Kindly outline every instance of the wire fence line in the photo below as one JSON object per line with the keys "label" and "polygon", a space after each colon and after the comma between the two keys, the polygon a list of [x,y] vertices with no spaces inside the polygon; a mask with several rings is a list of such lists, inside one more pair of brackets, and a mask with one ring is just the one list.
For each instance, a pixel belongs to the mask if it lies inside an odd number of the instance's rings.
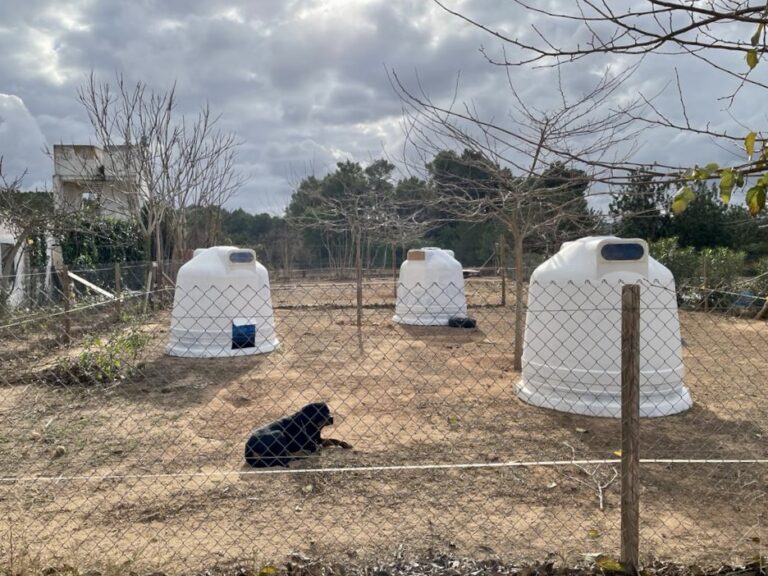
{"label": "wire fence line", "polygon": [[[618,556],[620,508],[618,399],[619,285],[613,282],[528,284],[522,372],[514,369],[515,307],[513,284],[502,307],[499,278],[478,277],[456,285],[425,282],[407,286],[374,279],[365,282],[362,323],[357,327],[355,283],[320,281],[273,283],[268,288],[234,284],[169,286],[117,302],[85,291],[75,293],[65,313],[60,293],[0,328],[0,558],[22,557],[41,566],[64,562],[86,568],[120,565],[179,573],[238,559],[266,565],[297,552],[326,558],[375,557],[399,549],[448,549],[467,555],[539,560],[553,554],[572,559],[592,552]],[[765,553],[768,481],[768,326],[751,318],[763,302],[694,287],[641,283],[641,410],[645,410],[641,425],[641,557],[704,563],[736,562]],[[315,410],[300,431],[266,426],[322,401],[330,414]],[[312,418],[323,419],[320,434],[352,445],[320,447],[308,432]],[[471,317],[475,328],[449,328],[444,318]],[[247,442],[256,436],[251,456],[273,466],[249,467]]]}
{"label": "wire fence line", "polygon": [[[0,482],[52,482],[56,483],[68,481],[85,480],[93,482],[100,482],[105,480],[132,479],[186,478],[193,477],[220,478],[266,475],[299,475],[316,473],[318,469],[288,468],[272,468],[256,470],[197,472],[138,474],[114,474],[99,476],[90,475],[72,476],[59,475],[55,476],[34,476],[22,477],[16,476],[0,477]],[[612,459],[559,460],[539,461],[524,461],[442,464],[373,466],[357,467],[350,466],[337,468],[322,467],[322,473],[327,474],[336,474],[368,472],[447,470],[490,468],[515,468],[560,466],[567,467],[583,465],[620,465],[622,460],[616,458]],[[665,459],[653,458],[640,458],[640,464],[719,464],[768,464],[768,459],[715,459],[669,458]]]}

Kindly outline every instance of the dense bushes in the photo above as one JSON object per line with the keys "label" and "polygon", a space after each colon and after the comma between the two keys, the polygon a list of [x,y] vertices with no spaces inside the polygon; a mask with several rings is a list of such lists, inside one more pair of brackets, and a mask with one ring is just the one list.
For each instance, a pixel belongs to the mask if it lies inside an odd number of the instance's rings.
{"label": "dense bushes", "polygon": [[756,299],[750,298],[748,294],[757,294],[752,283],[744,277],[746,253],[722,247],[704,249],[697,251],[690,247],[680,247],[676,237],[662,239],[650,245],[651,255],[667,267],[673,273],[678,290],[680,303],[686,302],[695,306],[705,305],[714,307],[751,306],[759,303]]}
{"label": "dense bushes", "polygon": [[768,291],[768,257],[761,259],[747,267],[745,263],[747,253],[722,247],[714,248],[707,248],[697,251],[690,247],[679,247],[676,238],[666,238],[650,244],[651,255],[670,269],[674,275],[678,291],[678,303],[692,306],[736,310],[750,314],[763,307]]}
{"label": "dense bushes", "polygon": [[689,284],[700,272],[698,255],[694,249],[690,247],[679,247],[676,236],[659,240],[650,244],[650,251],[652,256],[670,269],[675,278],[677,284]]}
{"label": "dense bushes", "polygon": [[746,256],[745,252],[733,250],[722,247],[706,248],[699,252],[698,257],[701,279],[705,287],[726,290],[739,291],[738,285],[744,272],[744,265]]}
{"label": "dense bushes", "polygon": [[667,267],[673,274],[678,285],[692,285],[723,290],[735,289],[737,285],[741,283],[744,270],[746,253],[722,247],[712,248],[707,248],[697,251],[690,247],[680,247],[676,237],[662,239],[650,245],[651,255]]}
{"label": "dense bushes", "polygon": [[138,225],[133,222],[108,218],[93,220],[83,219],[75,225],[69,226],[69,230],[59,234],[64,262],[73,269],[86,269],[105,264],[111,265],[116,262],[133,262],[144,261],[149,259],[144,252],[142,235]]}
{"label": "dense bushes", "polygon": [[763,297],[768,296],[768,257],[764,257],[755,263],[753,269],[754,274],[753,278],[750,282],[750,289],[756,294]]}

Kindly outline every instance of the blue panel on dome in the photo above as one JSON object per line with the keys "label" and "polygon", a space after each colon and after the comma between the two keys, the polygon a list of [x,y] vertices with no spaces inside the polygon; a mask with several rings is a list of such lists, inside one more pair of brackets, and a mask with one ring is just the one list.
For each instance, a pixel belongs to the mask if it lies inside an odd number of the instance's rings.
{"label": "blue panel on dome", "polygon": [[606,244],[601,247],[601,255],[605,260],[612,261],[635,261],[640,260],[644,257],[645,253],[644,247],[640,244],[632,243],[618,243],[614,244]]}
{"label": "blue panel on dome", "polygon": [[254,324],[237,325],[233,324],[232,329],[232,350],[236,349],[255,348],[255,342],[256,328]]}
{"label": "blue panel on dome", "polygon": [[229,260],[234,263],[249,263],[254,261],[254,257],[253,253],[249,252],[234,252],[229,255]]}

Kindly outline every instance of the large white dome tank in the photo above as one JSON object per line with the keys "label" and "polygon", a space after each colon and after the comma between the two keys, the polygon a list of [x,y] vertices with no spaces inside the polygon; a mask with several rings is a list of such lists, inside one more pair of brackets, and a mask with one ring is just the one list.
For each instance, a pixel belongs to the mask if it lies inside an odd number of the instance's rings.
{"label": "large white dome tank", "polygon": [[692,407],[690,392],[683,384],[684,372],[674,278],[668,269],[648,255],[648,246],[643,240],[595,236],[564,243],[559,252],[536,269],[530,280],[522,362],[523,375],[517,386],[518,396],[529,404],[577,414],[618,418],[621,413],[621,287],[626,284],[640,284],[641,301],[640,416],[655,417],[678,413]]}
{"label": "large white dome tank", "polygon": [[415,250],[409,250],[406,261],[401,265],[397,293],[394,321],[402,324],[417,325],[447,325],[451,317],[467,317],[467,306],[462,265],[455,259],[453,251],[431,247]]}
{"label": "large white dome tank", "polygon": [[174,297],[170,335],[167,353],[174,356],[191,357],[215,357],[247,355],[272,351],[277,347],[268,271],[257,261],[253,250],[226,246],[195,250],[193,258],[179,269]]}

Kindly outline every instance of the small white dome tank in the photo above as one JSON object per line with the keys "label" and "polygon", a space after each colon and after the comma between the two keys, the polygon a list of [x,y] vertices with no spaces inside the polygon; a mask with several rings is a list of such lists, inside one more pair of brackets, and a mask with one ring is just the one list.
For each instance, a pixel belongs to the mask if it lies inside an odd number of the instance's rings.
{"label": "small white dome tank", "polygon": [[668,269],[648,255],[648,247],[644,240],[597,236],[564,243],[558,253],[537,268],[530,280],[522,362],[522,377],[517,386],[518,397],[533,405],[576,414],[607,417],[621,417],[621,287],[626,284],[640,284],[641,302],[640,416],[645,417],[667,416],[686,410],[692,406],[690,393],[683,383],[684,372],[674,278]]}
{"label": "small white dome tank", "polygon": [[403,324],[416,325],[447,325],[451,317],[467,317],[467,306],[462,265],[455,259],[453,251],[432,247],[415,250],[409,250],[406,261],[401,265],[397,293],[396,307],[393,321]]}
{"label": "small white dome tank", "polygon": [[270,352],[277,347],[268,271],[257,261],[253,250],[226,246],[195,250],[193,258],[179,269],[175,290],[169,343],[167,349],[168,355],[186,357],[213,357],[236,356]]}

